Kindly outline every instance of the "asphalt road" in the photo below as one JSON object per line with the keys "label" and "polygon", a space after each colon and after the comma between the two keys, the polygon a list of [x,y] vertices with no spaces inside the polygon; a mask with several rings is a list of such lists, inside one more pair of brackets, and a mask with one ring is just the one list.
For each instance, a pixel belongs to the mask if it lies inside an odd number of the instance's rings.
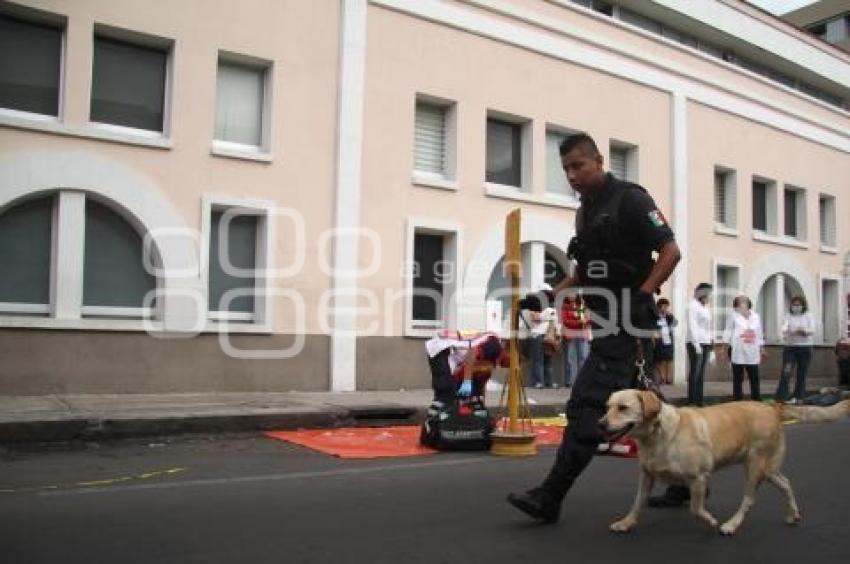
{"label": "asphalt road", "polygon": [[[567,498],[561,522],[553,527],[533,524],[504,502],[505,493],[534,485],[547,470],[554,453],[548,448],[532,459],[504,459],[485,454],[451,454],[370,461],[344,461],[257,436],[204,437],[3,451],[0,455],[0,560],[5,564],[54,562],[71,563],[412,563],[623,562],[633,563],[686,562],[847,562],[850,541],[850,421],[824,426],[789,426],[789,455],[785,469],[794,484],[804,517],[799,527],[786,527],[781,496],[766,484],[737,537],[723,538],[682,510],[646,510],[638,528],[627,536],[608,533],[608,524],[626,512],[633,496],[637,469],[635,460],[598,457]],[[709,508],[722,520],[732,514],[740,500],[744,472],[739,467],[722,471],[713,478]]]}

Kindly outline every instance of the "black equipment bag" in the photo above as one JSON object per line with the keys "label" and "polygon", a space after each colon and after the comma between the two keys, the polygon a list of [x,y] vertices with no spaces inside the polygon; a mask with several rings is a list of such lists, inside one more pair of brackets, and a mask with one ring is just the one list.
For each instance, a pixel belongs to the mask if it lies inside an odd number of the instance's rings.
{"label": "black equipment bag", "polygon": [[463,450],[467,451],[484,450],[489,450],[491,445],[491,435],[494,425],[489,413],[480,398],[458,398],[450,404],[446,405],[441,402],[433,402],[429,407],[426,419],[421,428],[420,439],[420,444],[439,450]]}

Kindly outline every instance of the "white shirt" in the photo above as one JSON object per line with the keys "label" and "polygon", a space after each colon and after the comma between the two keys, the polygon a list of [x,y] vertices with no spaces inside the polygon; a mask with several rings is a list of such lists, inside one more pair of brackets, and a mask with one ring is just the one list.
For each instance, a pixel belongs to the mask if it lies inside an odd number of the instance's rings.
{"label": "white shirt", "polygon": [[[786,345],[793,346],[814,346],[814,321],[811,315],[807,312],[797,315],[787,314],[782,325],[782,332],[784,336]],[[807,332],[806,336],[794,334],[801,329]]]}
{"label": "white shirt", "polygon": [[711,344],[713,339],[711,334],[712,316],[710,309],[698,300],[694,298],[690,304],[687,314],[688,321],[686,342],[697,344]]}
{"label": "white shirt", "polygon": [[540,312],[538,320],[532,320],[532,310],[520,310],[521,319],[519,325],[519,330],[520,336],[536,336],[545,335],[549,322],[557,322],[557,317],[555,309],[551,307],[547,307]]}
{"label": "white shirt", "polygon": [[458,332],[444,331],[440,331],[437,335],[426,342],[426,350],[431,359],[446,349],[450,349],[448,360],[451,371],[453,375],[463,363],[470,348],[478,346],[496,334],[487,332],[472,335],[467,339],[459,338]]}
{"label": "white shirt", "polygon": [[731,360],[733,364],[756,365],[760,364],[761,358],[761,348],[764,344],[764,335],[759,315],[755,311],[750,311],[747,317],[736,311],[729,318],[723,336],[723,342],[731,346]]}

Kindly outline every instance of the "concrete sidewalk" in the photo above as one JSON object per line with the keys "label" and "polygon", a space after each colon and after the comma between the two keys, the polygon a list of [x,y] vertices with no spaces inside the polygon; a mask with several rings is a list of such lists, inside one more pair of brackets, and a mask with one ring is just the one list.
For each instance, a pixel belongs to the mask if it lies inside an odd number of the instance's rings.
{"label": "concrete sidewalk", "polygon": [[[432,396],[431,389],[402,391],[312,392],[268,393],[186,393],[123,395],[94,395],[0,396],[0,443],[64,441],[75,439],[106,439],[191,433],[205,433],[366,425],[415,424],[421,421]],[[552,416],[563,412],[570,389],[526,389],[533,416]],[[705,392],[707,398],[728,398],[731,394],[731,382],[707,382]],[[685,386],[664,386],[663,391],[670,402],[680,402],[686,395]],[[487,394],[487,404],[498,413],[502,393],[490,390]],[[834,379],[809,379],[809,391],[836,384]],[[773,393],[776,381],[764,381],[762,385],[763,393]]]}

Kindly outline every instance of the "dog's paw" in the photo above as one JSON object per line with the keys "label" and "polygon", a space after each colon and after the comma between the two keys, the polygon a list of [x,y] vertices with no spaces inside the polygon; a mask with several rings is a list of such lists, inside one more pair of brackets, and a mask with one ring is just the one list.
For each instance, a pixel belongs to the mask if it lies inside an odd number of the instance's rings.
{"label": "dog's paw", "polygon": [[621,533],[629,532],[636,524],[636,519],[625,518],[615,522],[610,525],[610,531],[614,532]]}
{"label": "dog's paw", "polygon": [[797,525],[801,523],[802,517],[798,511],[797,513],[793,514],[787,516],[785,521],[787,525]]}

